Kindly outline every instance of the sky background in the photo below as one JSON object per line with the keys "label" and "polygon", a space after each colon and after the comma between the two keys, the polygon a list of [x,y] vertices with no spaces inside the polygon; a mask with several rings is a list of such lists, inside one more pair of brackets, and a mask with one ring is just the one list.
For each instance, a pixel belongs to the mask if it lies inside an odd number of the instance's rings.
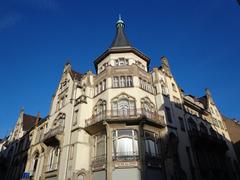
{"label": "sky background", "polygon": [[210,88],[214,99],[221,112],[230,117],[240,118],[240,73],[239,69],[240,63],[240,7],[236,0],[169,0],[165,1],[161,0],[133,1],[127,0],[115,1],[49,0],[0,0],[0,111],[0,137],[5,136],[14,126],[19,114],[20,108],[24,107],[26,113],[35,115],[40,111],[43,117],[47,115],[50,107],[51,97],[55,92],[65,63],[70,59],[73,69],[84,74],[88,70],[94,71],[93,61],[110,46],[115,34],[115,23],[120,12],[124,21],[128,38],[134,46],[151,58],[151,68],[160,66],[160,57],[164,55],[168,57],[171,68],[178,85],[184,89],[186,94],[192,94],[196,96],[202,96],[206,87]]}

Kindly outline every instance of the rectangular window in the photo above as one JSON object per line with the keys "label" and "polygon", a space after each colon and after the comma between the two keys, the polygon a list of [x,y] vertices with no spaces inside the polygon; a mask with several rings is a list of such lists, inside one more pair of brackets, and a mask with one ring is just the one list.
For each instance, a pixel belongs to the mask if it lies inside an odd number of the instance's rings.
{"label": "rectangular window", "polygon": [[125,87],[125,78],[126,77],[122,76],[120,78],[120,87]]}
{"label": "rectangular window", "polygon": [[115,76],[114,78],[113,76],[113,87],[119,87],[119,78]]}
{"label": "rectangular window", "polygon": [[166,107],[165,108],[165,112],[167,121],[171,123],[172,121],[171,111],[170,108]]}
{"label": "rectangular window", "polygon": [[184,122],[182,117],[179,117],[179,121],[181,130],[184,131],[185,131],[185,127]]}
{"label": "rectangular window", "polygon": [[99,84],[98,87],[98,93],[102,92],[101,91],[101,84]]}
{"label": "rectangular window", "polygon": [[144,132],[145,138],[145,149],[147,150],[145,150],[148,157],[155,157],[155,158],[160,156],[160,150],[158,136],[154,133],[146,131]]}
{"label": "rectangular window", "polygon": [[103,84],[101,85],[103,85],[102,89],[104,90],[102,91],[106,90],[106,80],[103,80]]}
{"label": "rectangular window", "polygon": [[99,135],[95,137],[96,144],[95,145],[96,149],[95,150],[95,155],[96,157],[100,157],[105,156],[106,152],[106,144],[105,135]]}
{"label": "rectangular window", "polygon": [[103,88],[102,83],[101,81],[99,84],[99,92],[102,92]]}
{"label": "rectangular window", "polygon": [[127,76],[127,84],[126,82],[127,86],[128,87],[132,87],[133,85],[133,81],[132,76]]}
{"label": "rectangular window", "polygon": [[76,110],[75,109],[73,116],[73,125],[76,125],[77,124],[78,116],[78,112],[80,111]]}

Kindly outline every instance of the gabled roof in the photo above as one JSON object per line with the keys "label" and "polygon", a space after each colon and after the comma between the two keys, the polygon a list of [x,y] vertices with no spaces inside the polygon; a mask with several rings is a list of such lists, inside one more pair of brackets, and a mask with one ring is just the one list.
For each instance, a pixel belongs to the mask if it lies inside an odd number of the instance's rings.
{"label": "gabled roof", "polygon": [[33,127],[34,127],[37,121],[38,117],[36,116],[29,115],[27,114],[23,114],[23,131],[27,131],[31,129]]}
{"label": "gabled roof", "polygon": [[80,80],[83,76],[83,75],[71,69],[70,74],[73,79],[77,79]]}

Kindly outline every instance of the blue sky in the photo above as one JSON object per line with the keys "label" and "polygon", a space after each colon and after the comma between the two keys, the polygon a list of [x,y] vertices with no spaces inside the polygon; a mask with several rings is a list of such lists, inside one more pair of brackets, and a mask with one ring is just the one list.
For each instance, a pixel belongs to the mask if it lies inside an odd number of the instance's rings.
{"label": "blue sky", "polygon": [[187,0],[183,1],[175,0],[161,1],[163,0],[131,1],[124,0],[118,1],[96,1],[90,0],[86,1],[76,0],[69,1],[65,0],[0,0],[0,7],[0,89],[0,121],[1,125],[0,132],[0,137],[4,136],[13,128],[18,116],[20,108],[24,107],[26,113],[36,115],[39,110],[42,116],[46,116],[49,110],[50,102],[59,81],[65,62],[70,58],[73,69],[83,73],[89,70],[94,70],[93,62],[95,58],[108,48],[115,34],[115,23],[120,12],[125,23],[127,35],[132,44],[151,58],[151,67],[160,66],[160,57],[164,55],[168,57],[174,75],[179,85],[188,93],[198,96],[202,96],[206,87],[210,88],[214,99],[223,114],[240,119],[240,97],[236,94],[240,93],[240,73],[239,69],[240,63],[240,7],[236,0]]}

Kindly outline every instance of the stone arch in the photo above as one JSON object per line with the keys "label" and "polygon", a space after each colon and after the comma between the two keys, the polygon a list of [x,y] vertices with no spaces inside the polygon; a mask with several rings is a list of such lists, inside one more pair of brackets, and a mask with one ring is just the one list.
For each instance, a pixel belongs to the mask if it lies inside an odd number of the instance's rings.
{"label": "stone arch", "polygon": [[88,172],[84,169],[82,169],[76,172],[76,180],[88,180]]}

